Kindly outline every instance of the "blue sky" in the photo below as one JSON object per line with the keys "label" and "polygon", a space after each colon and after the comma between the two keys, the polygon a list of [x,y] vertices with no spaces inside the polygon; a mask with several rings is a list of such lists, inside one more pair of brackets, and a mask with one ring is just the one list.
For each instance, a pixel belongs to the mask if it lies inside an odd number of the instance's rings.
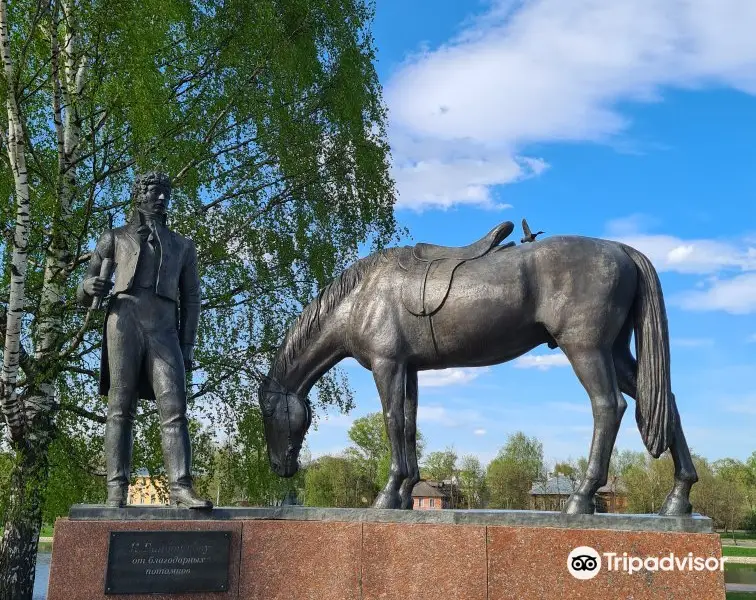
{"label": "blue sky", "polygon": [[[577,234],[625,240],[650,256],[659,271],[668,307],[672,352],[672,383],[691,450],[712,459],[728,456],[745,459],[756,447],[756,38],[752,34],[756,5],[752,0],[493,0],[486,2],[455,0],[379,0],[373,29],[379,53],[377,65],[389,110],[394,175],[399,193],[396,218],[411,232],[411,240],[457,245],[472,242],[500,221],[527,218],[531,225],[550,234]],[[517,361],[487,369],[458,369],[426,373],[421,379],[419,423],[430,451],[453,445],[459,454],[473,453],[487,463],[515,430],[540,438],[548,462],[587,455],[593,425],[588,398],[561,353],[544,347]],[[311,454],[337,453],[349,444],[346,432],[353,419],[381,408],[370,373],[352,362],[344,362],[356,394],[357,407],[350,415],[324,414],[307,439]],[[643,449],[634,419],[632,400],[617,441],[620,448]]]}

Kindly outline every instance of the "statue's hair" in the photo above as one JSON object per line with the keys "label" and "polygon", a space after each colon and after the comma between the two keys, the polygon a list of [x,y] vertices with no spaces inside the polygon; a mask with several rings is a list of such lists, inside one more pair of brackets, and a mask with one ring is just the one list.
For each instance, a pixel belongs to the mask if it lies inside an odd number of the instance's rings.
{"label": "statue's hair", "polygon": [[164,173],[156,171],[150,171],[141,174],[137,174],[132,185],[131,196],[134,203],[139,202],[140,198],[145,194],[149,185],[156,184],[165,186],[170,190],[172,189],[172,185],[170,177]]}

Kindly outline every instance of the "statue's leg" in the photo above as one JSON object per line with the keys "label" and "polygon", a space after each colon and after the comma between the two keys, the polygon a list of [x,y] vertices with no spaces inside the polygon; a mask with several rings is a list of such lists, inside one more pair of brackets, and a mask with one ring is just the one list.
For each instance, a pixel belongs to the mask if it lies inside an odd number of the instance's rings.
{"label": "statue's leg", "polygon": [[413,509],[412,491],[420,479],[417,455],[417,428],[416,424],[418,403],[418,371],[409,367],[406,378],[404,414],[405,418],[404,429],[404,438],[408,472],[406,477],[402,483],[399,492],[402,509]]}
{"label": "statue's leg", "polygon": [[161,434],[164,462],[170,487],[181,487],[188,488],[192,486],[191,465],[191,452],[187,418],[185,370],[177,334],[173,332],[156,332],[149,335],[147,342],[147,371],[150,383],[155,393],[161,428]]}
{"label": "statue's leg", "polygon": [[[675,469],[675,478],[673,488],[665,500],[660,511],[660,515],[682,515],[691,514],[692,506],[689,499],[691,487],[698,479],[689,449],[682,430],[679,414],[677,414],[674,436],[670,449]],[[625,346],[615,349],[615,364],[620,390],[635,399],[637,394],[637,362],[630,352],[629,347]]]}
{"label": "statue's leg", "polygon": [[400,508],[401,504],[399,493],[400,486],[407,476],[407,467],[406,446],[404,437],[405,411],[405,382],[407,370],[405,366],[394,361],[388,360],[376,360],[372,366],[373,374],[383,407],[384,419],[391,447],[391,462],[388,482],[375,500],[374,507],[379,508]]}
{"label": "statue's leg", "polygon": [[108,350],[108,367],[110,375],[110,386],[108,394],[108,408],[104,440],[108,493],[109,501],[116,502],[119,497],[125,502],[130,477],[133,442],[133,423],[135,418],[141,365],[144,349],[143,335],[138,324],[124,315],[115,313],[109,316],[106,330]]}
{"label": "statue's leg", "polygon": [[594,418],[594,431],[586,475],[565,505],[564,512],[570,514],[591,514],[595,512],[595,494],[600,487],[607,483],[609,463],[617,434],[622,410],[619,401],[621,396],[616,378],[612,355],[609,349],[597,348],[593,349],[566,347],[560,344],[569,359],[576,374],[590,397]]}

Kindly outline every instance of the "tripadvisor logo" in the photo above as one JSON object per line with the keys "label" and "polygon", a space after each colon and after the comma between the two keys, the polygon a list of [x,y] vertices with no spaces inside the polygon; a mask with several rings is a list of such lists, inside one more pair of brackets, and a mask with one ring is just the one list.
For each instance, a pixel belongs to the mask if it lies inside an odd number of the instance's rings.
{"label": "tripadvisor logo", "polygon": [[643,571],[651,572],[662,571],[707,571],[711,572],[724,571],[725,557],[703,556],[694,556],[691,551],[686,555],[679,556],[672,552],[665,555],[640,557],[628,555],[626,552],[621,555],[615,552],[604,552],[601,556],[593,547],[581,546],[570,551],[567,560],[568,570],[573,577],[580,580],[587,580],[592,579],[598,574],[602,567],[602,556],[605,560],[604,566],[608,572],[623,572],[631,575]]}
{"label": "tripadvisor logo", "polygon": [[585,546],[574,548],[568,555],[567,564],[568,569],[571,575],[577,579],[582,580],[592,579],[598,574],[601,569],[601,559],[599,554],[595,549]]}

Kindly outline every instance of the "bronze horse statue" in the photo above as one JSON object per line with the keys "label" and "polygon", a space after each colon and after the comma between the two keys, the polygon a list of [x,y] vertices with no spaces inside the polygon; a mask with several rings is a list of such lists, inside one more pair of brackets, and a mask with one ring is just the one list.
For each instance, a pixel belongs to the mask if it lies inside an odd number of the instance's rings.
{"label": "bronze horse statue", "polygon": [[[675,465],[674,485],[660,510],[661,515],[683,515],[691,513],[690,488],[698,480],[670,385],[670,352],[666,312],[658,275],[648,258],[633,248],[615,241],[576,236],[556,236],[532,243],[498,245],[512,232],[513,224],[506,221],[470,247],[455,248],[424,244],[383,250],[355,262],[325,287],[291,326],[258,390],[272,469],[281,476],[290,477],[298,470],[298,455],[313,414],[307,395],[318,379],[343,358],[351,356],[372,372],[381,400],[391,448],[390,476],[374,505],[380,508],[412,508],[411,491],[420,478],[416,450],[416,424],[419,370],[492,365],[510,361],[543,344],[561,348],[589,396],[593,408],[594,428],[587,472],[563,510],[570,514],[592,514],[595,510],[595,493],[607,480],[610,457],[626,406],[623,393],[636,400],[636,421],[647,449],[656,458],[669,449]],[[631,334],[635,333],[636,357],[630,351]]]}

